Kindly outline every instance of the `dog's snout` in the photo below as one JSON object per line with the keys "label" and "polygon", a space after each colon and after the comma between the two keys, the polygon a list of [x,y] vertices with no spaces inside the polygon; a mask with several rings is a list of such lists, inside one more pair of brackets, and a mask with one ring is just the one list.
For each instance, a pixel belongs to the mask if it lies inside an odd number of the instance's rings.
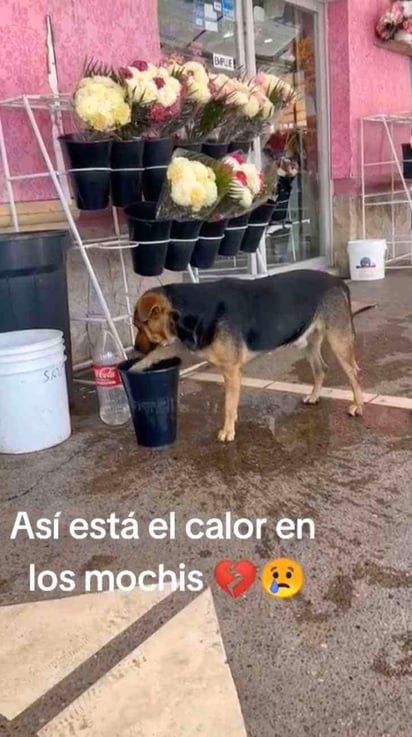
{"label": "dog's snout", "polygon": [[152,345],[146,335],[143,331],[139,330],[136,336],[134,346],[135,350],[141,353],[145,354],[149,353],[152,348]]}

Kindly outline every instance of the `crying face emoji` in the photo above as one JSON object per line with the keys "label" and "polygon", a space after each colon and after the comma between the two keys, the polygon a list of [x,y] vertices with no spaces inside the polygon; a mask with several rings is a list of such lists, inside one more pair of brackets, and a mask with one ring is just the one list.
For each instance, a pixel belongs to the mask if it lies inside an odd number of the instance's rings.
{"label": "crying face emoji", "polygon": [[262,585],[267,594],[277,599],[287,599],[295,596],[301,591],[305,580],[303,571],[301,566],[293,560],[281,558],[270,561],[264,568],[261,577]]}

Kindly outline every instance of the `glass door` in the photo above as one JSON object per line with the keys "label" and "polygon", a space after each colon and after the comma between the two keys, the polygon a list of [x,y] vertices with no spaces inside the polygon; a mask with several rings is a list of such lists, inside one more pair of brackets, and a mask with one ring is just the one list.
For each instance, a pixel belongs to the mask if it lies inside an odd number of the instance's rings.
{"label": "glass door", "polygon": [[[321,218],[327,208],[323,196],[320,164],[321,136],[328,133],[323,130],[319,115],[320,99],[324,103],[320,74],[320,63],[324,50],[320,45],[319,27],[322,19],[318,10],[299,7],[296,3],[279,0],[250,0],[253,20],[253,40],[256,68],[265,70],[278,76],[292,84],[297,91],[296,103],[279,116],[275,132],[261,142],[263,162],[277,161],[278,167],[277,205],[261,251],[268,270],[320,258],[324,255],[324,225]],[[328,146],[323,145],[322,150],[327,156]]]}
{"label": "glass door", "polygon": [[275,130],[255,143],[255,158],[263,163],[277,161],[279,168],[277,204],[273,219],[261,244],[257,257],[239,256],[233,259],[219,258],[215,268],[204,273],[205,277],[225,273],[254,274],[306,264],[321,267],[326,260],[330,230],[328,117],[323,4],[317,0],[208,0],[158,0],[161,45],[164,50],[179,50],[204,58],[208,65],[229,73],[231,69],[246,69],[250,75],[262,68],[294,84],[298,92],[296,103],[279,116]]}

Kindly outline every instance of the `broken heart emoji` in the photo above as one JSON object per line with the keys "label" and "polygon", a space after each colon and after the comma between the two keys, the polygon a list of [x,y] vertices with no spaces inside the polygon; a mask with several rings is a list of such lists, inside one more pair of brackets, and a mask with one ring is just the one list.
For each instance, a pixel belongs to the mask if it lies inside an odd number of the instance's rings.
{"label": "broken heart emoji", "polygon": [[256,567],[248,560],[243,559],[236,563],[230,560],[223,560],[216,566],[214,574],[216,581],[225,593],[235,599],[239,598],[242,594],[246,593],[256,580]]}

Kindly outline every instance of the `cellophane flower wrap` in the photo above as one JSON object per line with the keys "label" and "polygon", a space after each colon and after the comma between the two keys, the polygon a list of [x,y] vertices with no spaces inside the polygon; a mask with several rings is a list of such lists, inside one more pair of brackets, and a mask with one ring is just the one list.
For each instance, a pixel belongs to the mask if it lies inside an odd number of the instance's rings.
{"label": "cellophane flower wrap", "polygon": [[[254,79],[249,79],[245,76],[241,78],[230,79],[225,86],[226,90],[232,89],[230,97],[231,102],[236,108],[235,115],[226,123],[225,130],[229,140],[249,140],[263,134],[274,123],[278,111],[287,107],[296,100],[296,94],[293,88],[285,81],[274,75],[260,72]],[[222,78],[226,75],[218,75]]]}
{"label": "cellophane flower wrap", "polygon": [[114,70],[98,62],[92,60],[86,64],[83,74],[76,87],[73,97],[73,106],[76,119],[79,124],[80,132],[79,136],[86,140],[102,137],[121,131],[129,126],[131,119],[131,109],[127,99],[127,91]]}
{"label": "cellophane flower wrap", "polygon": [[127,91],[127,97],[131,110],[131,127],[135,136],[159,137],[172,135],[181,125],[181,114],[184,98],[184,91],[181,82],[163,66],[156,66],[145,61],[137,60],[127,67],[122,67],[119,72]]}
{"label": "cellophane flower wrap", "polygon": [[182,221],[195,220],[208,220],[220,201],[225,197],[233,183],[233,171],[230,165],[204,155],[178,148],[174,153],[166,173],[166,180],[159,201],[156,217],[162,219]]}
{"label": "cellophane flower wrap", "polygon": [[232,171],[232,180],[226,195],[217,205],[211,215],[211,219],[216,220],[239,217],[249,212],[275,196],[277,178],[275,166],[268,167],[265,171],[260,171],[255,164],[246,161],[242,153],[233,153],[226,156],[221,160],[224,165],[230,167]]}
{"label": "cellophane flower wrap", "polygon": [[222,142],[231,140],[239,115],[240,108],[247,103],[247,98],[240,88],[240,81],[236,78],[231,78],[224,74],[217,74],[210,71],[200,62],[196,60],[182,61],[173,57],[167,61],[167,69],[181,82],[184,92],[184,103],[182,107],[181,125],[182,129],[182,139],[192,143],[198,143],[207,140]]}

